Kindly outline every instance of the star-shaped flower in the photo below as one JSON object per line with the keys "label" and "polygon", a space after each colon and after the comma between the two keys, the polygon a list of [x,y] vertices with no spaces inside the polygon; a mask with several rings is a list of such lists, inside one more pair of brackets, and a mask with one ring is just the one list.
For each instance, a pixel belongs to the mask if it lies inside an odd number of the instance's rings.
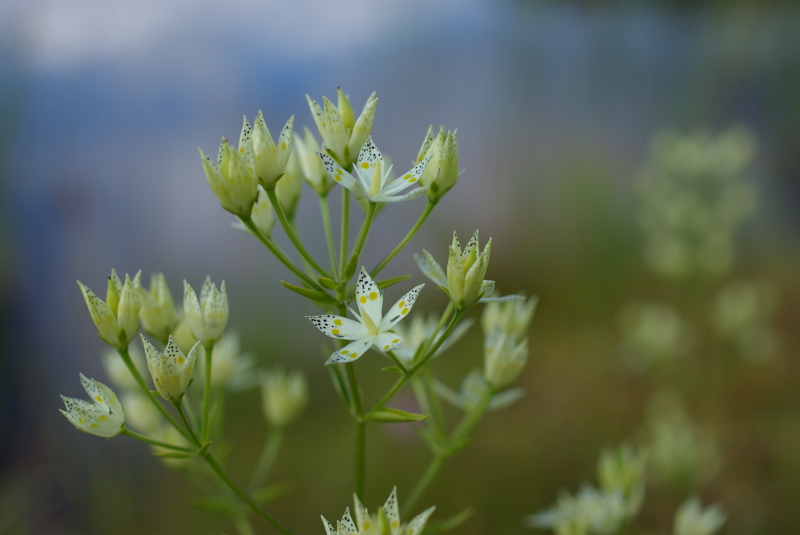
{"label": "star-shaped flower", "polygon": [[346,171],[329,155],[322,153],[317,153],[323,162],[328,173],[332,176],[334,180],[360,197],[374,203],[397,202],[415,198],[424,193],[424,188],[416,188],[405,194],[399,194],[413,185],[417,184],[430,158],[426,158],[400,177],[390,181],[392,165],[386,166],[383,156],[369,136],[361,149],[355,167],[356,177]]}
{"label": "star-shaped flower", "polygon": [[401,345],[403,341],[401,337],[389,330],[407,315],[413,306],[424,284],[417,286],[407,293],[390,308],[385,316],[382,314],[383,293],[362,266],[356,287],[356,299],[359,312],[351,311],[358,321],[335,315],[306,316],[319,330],[330,337],[354,341],[332,354],[325,364],[355,361],[373,345],[383,351],[389,351]]}
{"label": "star-shaped flower", "polygon": [[415,517],[407,524],[401,524],[400,519],[396,486],[383,506],[379,508],[376,514],[370,515],[367,509],[362,504],[354,493],[355,511],[355,522],[350,513],[349,506],[345,511],[344,516],[338,521],[335,526],[322,516],[323,524],[328,535],[419,535],[423,531],[428,520],[436,508],[431,507]]}

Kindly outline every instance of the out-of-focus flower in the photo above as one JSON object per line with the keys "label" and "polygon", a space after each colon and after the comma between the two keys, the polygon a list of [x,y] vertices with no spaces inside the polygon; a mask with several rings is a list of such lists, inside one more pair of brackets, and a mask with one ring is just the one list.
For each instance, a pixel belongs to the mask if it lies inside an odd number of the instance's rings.
{"label": "out-of-focus flower", "polygon": [[[259,377],[253,368],[255,361],[252,355],[242,352],[239,334],[228,331],[214,345],[213,352],[211,382],[213,387],[219,386],[234,390],[243,390],[255,386],[259,383]],[[205,375],[205,351],[203,347],[198,355],[198,365],[201,376]]]}
{"label": "out-of-focus flower", "polygon": [[275,187],[276,196],[288,220],[293,220],[302,190],[303,182],[303,175],[298,161],[298,157],[295,150],[290,155],[285,167],[285,173]]}
{"label": "out-of-focus flower", "polygon": [[767,283],[739,282],[724,287],[712,305],[711,314],[711,322],[720,336],[735,343],[743,356],[754,361],[763,360],[770,357],[776,350],[778,344],[777,335],[767,322],[775,310],[777,302],[776,290]]}
{"label": "out-of-focus flower", "polygon": [[556,505],[551,508],[536,514],[528,516],[525,520],[527,525],[531,527],[552,529],[556,535],[586,535],[591,534],[609,535],[615,533],[621,526],[627,517],[627,510],[625,500],[620,492],[605,492],[588,485],[581,488],[579,492],[574,496],[566,492],[559,495]]}
{"label": "out-of-focus flower", "polygon": [[59,410],[78,430],[98,436],[109,438],[117,435],[124,430],[125,416],[123,408],[113,391],[105,385],[93,379],[88,378],[80,374],[81,382],[92,403],[83,400],[61,396],[67,410]]}
{"label": "out-of-focus flower", "polygon": [[142,305],[139,313],[139,317],[144,331],[163,342],[167,340],[177,321],[177,315],[173,300],[163,273],[155,273],[151,275],[150,291],[142,289]]}
{"label": "out-of-focus flower", "polygon": [[727,519],[727,516],[719,504],[714,504],[704,509],[697,498],[690,498],[683,503],[676,511],[674,517],[674,535],[712,535],[717,532]]}
{"label": "out-of-focus flower", "polygon": [[496,329],[486,335],[484,346],[484,376],[489,385],[495,390],[500,390],[510,385],[520,374],[527,360],[528,354],[528,337],[519,340],[500,329]]}
{"label": "out-of-focus flower", "polygon": [[488,411],[500,410],[508,407],[525,395],[523,388],[512,388],[499,393],[491,392],[482,371],[478,369],[473,369],[466,375],[461,384],[459,392],[455,392],[442,383],[437,381],[434,386],[437,394],[443,399],[455,406],[465,411],[469,411],[475,408],[487,394],[492,396],[486,409]]}
{"label": "out-of-focus flower", "polygon": [[284,427],[296,419],[308,402],[308,389],[305,377],[301,372],[297,371],[288,372],[283,370],[273,370],[262,373],[261,380],[262,406],[265,417],[270,424],[275,427]]}
{"label": "out-of-focus flower", "polygon": [[685,355],[691,347],[691,339],[689,328],[673,308],[663,303],[632,303],[625,306],[620,315],[619,322],[624,337],[621,348],[622,356],[629,365],[634,368],[646,368],[660,362],[674,359]]}
{"label": "out-of-focus flower", "polygon": [[306,316],[321,332],[331,337],[354,341],[343,348],[333,353],[325,364],[355,361],[373,345],[383,351],[390,351],[400,346],[403,341],[401,337],[390,330],[410,312],[424,284],[415,287],[389,308],[385,316],[382,312],[383,293],[363,266],[356,285],[356,298],[359,314],[351,310],[358,321],[335,315]]}
{"label": "out-of-focus flower", "polygon": [[107,343],[113,347],[120,349],[126,348],[135,335],[138,329],[139,313],[142,303],[140,282],[141,272],[137,272],[133,280],[126,274],[124,286],[113,269],[108,280],[106,302],[101,299],[78,280],[78,283],[92,318],[99,332],[99,336]]}
{"label": "out-of-focus flower", "polygon": [[538,295],[527,299],[520,295],[518,299],[509,299],[501,301],[493,301],[487,302],[481,316],[481,325],[485,333],[489,333],[496,329],[500,329],[517,339],[524,337],[527,333],[538,302]]}
{"label": "out-of-focus flower", "polygon": [[645,477],[646,455],[640,451],[638,451],[628,444],[624,444],[617,448],[604,450],[601,454],[597,465],[598,478],[601,488],[606,492],[620,492],[624,498],[627,505],[627,514],[632,517],[639,512],[643,501],[645,489]]}
{"label": "out-of-focus flower", "polygon": [[[403,340],[403,345],[395,349],[395,355],[405,364],[411,364],[417,351],[421,345],[430,341],[428,347],[435,345],[439,337],[431,340],[437,329],[439,321],[435,314],[425,316],[418,314],[403,324],[398,323],[393,329]],[[460,339],[474,322],[471,318],[459,323],[434,354],[438,355]]]}
{"label": "out-of-focus flower", "polygon": [[325,197],[335,184],[332,178],[328,173],[321,159],[318,154],[321,149],[313,134],[305,127],[303,139],[296,135],[294,143],[300,167],[304,178],[319,195]]}

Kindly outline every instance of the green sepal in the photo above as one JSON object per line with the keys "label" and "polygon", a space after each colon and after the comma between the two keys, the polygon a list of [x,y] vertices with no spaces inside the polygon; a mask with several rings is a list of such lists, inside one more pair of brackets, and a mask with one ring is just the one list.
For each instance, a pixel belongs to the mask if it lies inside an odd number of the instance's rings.
{"label": "green sepal", "polygon": [[332,290],[336,290],[338,287],[337,283],[332,279],[328,277],[322,276],[318,276],[317,280],[321,286],[327,289]]}
{"label": "green sepal", "polygon": [[409,279],[412,275],[405,275],[383,280],[381,281],[376,281],[377,286],[381,289],[384,289],[398,283]]}
{"label": "green sepal", "polygon": [[398,375],[404,375],[404,373],[399,367],[395,366],[391,366],[391,367],[382,368],[381,371],[383,371],[391,373]]}
{"label": "green sepal", "polygon": [[429,415],[425,415],[409,412],[394,408],[383,407],[372,411],[364,416],[364,420],[369,421],[385,423],[402,423],[417,422],[425,420],[429,418]]}
{"label": "green sepal", "polygon": [[284,287],[300,295],[318,303],[329,304],[338,304],[338,301],[328,293],[302,287],[296,286],[285,281],[281,281]]}
{"label": "green sepal", "polygon": [[342,280],[347,281],[352,278],[356,271],[358,265],[359,257],[357,254],[353,254],[348,262],[342,275]]}

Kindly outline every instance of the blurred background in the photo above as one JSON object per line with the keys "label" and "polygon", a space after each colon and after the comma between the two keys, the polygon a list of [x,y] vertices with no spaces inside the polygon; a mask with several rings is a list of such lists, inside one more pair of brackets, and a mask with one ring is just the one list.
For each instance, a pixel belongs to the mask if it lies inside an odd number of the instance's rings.
{"label": "blurred background", "polygon": [[[0,532],[17,533],[231,533],[229,520],[199,507],[191,484],[153,457],[147,447],[121,436],[110,441],[79,433],[59,414],[60,394],[82,398],[78,372],[106,382],[97,338],[75,280],[104,295],[108,272],[163,271],[177,300],[184,277],[197,289],[205,276],[227,281],[233,325],[260,367],[277,364],[304,369],[311,386],[310,406],[289,432],[274,477],[290,490],[269,506],[301,533],[320,533],[319,513],[337,519],[352,501],[350,417],[336,399],[319,349],[325,341],[302,317],[316,311],[279,285],[289,275],[251,237],[235,229],[206,184],[196,150],[215,154],[220,135],[237,140],[242,118],[262,110],[273,133],[294,113],[297,130],[314,127],[304,95],[333,98],[341,85],[357,110],[374,89],[379,98],[373,138],[400,167],[414,159],[429,125],[458,128],[462,178],[386,275],[412,274],[414,284],[424,282],[409,254],[425,248],[444,261],[453,229],[465,240],[476,228],[494,240],[489,275],[502,291],[541,296],[531,330],[530,361],[518,382],[528,394],[511,408],[490,415],[477,427],[472,445],[449,461],[415,513],[434,503],[441,519],[472,506],[475,512],[457,533],[531,533],[520,517],[551,505],[560,489],[576,490],[582,481],[596,481],[594,466],[600,450],[626,441],[652,445],[658,436],[684,437],[674,449],[688,458],[682,467],[655,467],[634,533],[670,533],[673,510],[692,492],[706,503],[720,501],[730,516],[723,533],[791,533],[800,522],[800,361],[800,31],[800,9],[794,1],[482,1],[328,2],[5,0],[0,3],[0,314]],[[720,269],[661,272],[647,252],[657,206],[641,184],[670,165],[671,151],[683,141],[701,150],[733,129],[747,139],[730,151],[743,160],[735,178],[746,185],[749,209],[727,227],[728,259]],[[399,426],[371,429],[366,506],[374,510],[397,484],[401,505],[430,457],[417,435]],[[232,395],[227,405],[233,477],[245,477],[267,433],[256,388]],[[381,212],[365,254],[369,266],[395,245],[425,206],[420,198]],[[451,387],[481,361],[481,333],[476,327],[435,364]],[[299,208],[298,227],[320,259],[325,257],[315,200],[307,187]],[[445,298],[429,285],[416,307],[440,311]],[[374,354],[359,372],[385,382]],[[724,338],[754,328],[747,340]]]}

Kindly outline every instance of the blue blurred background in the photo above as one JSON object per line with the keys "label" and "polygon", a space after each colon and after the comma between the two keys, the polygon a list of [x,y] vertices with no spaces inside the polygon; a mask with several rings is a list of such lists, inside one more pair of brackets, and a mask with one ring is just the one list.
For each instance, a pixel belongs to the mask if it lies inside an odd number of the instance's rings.
{"label": "blue blurred background", "polygon": [[[103,380],[99,346],[75,280],[103,293],[108,272],[164,271],[176,298],[183,278],[197,287],[206,274],[228,283],[233,322],[261,361],[301,367],[311,376],[312,406],[298,430],[281,472],[297,489],[273,506],[303,532],[321,532],[317,514],[336,517],[351,500],[351,482],[338,465],[350,463],[348,415],[328,401],[335,396],[302,316],[314,311],[278,285],[286,272],[244,234],[235,230],[205,183],[196,150],[214,153],[221,135],[237,140],[243,114],[252,119],[261,108],[273,133],[294,113],[298,129],[313,126],[304,95],[333,97],[341,85],[357,109],[374,89],[380,99],[373,134],[378,146],[401,166],[415,157],[429,124],[458,128],[461,165],[467,171],[408,250],[444,251],[453,230],[466,237],[476,228],[494,241],[490,274],[503,291],[541,295],[529,366],[521,382],[530,392],[523,402],[479,426],[474,447],[456,458],[421,505],[435,502],[444,517],[472,504],[477,511],[462,533],[524,533],[518,518],[550,504],[557,490],[591,478],[598,449],[620,442],[637,426],[648,382],[618,369],[616,315],[624,301],[657,285],[642,266],[633,179],[648,157],[650,136],[664,126],[687,131],[744,125],[754,133],[758,150],[751,174],[760,198],[759,212],[741,233],[740,270],[775,282],[782,296],[775,322],[783,340],[778,356],[754,371],[742,371],[705,410],[727,431],[733,459],[701,497],[724,502],[731,515],[726,533],[788,533],[800,522],[800,435],[795,424],[800,416],[798,353],[800,180],[800,10],[795,2],[721,1],[714,2],[444,1],[369,2],[364,0],[275,2],[4,0],[0,5],[0,235],[3,332],[0,373],[0,513],[11,533],[193,533],[231,530],[224,519],[193,507],[191,486],[161,466],[144,448],[121,437],[109,442],[75,432],[58,413],[60,394],[80,397],[78,371]],[[428,457],[414,435],[376,433],[372,467],[387,466],[369,490],[369,508],[381,503],[394,483],[409,490]],[[421,199],[385,211],[377,221],[372,259],[377,260],[400,238],[423,208]],[[652,532],[666,533],[674,501],[668,496],[644,513]],[[316,232],[315,202],[307,189],[298,226],[306,237]],[[237,402],[260,424],[256,393]],[[407,254],[391,268],[391,275],[416,272]],[[266,431],[231,423],[240,440]],[[742,404],[733,414],[723,410],[732,399]],[[430,290],[426,308],[443,302]]]}

